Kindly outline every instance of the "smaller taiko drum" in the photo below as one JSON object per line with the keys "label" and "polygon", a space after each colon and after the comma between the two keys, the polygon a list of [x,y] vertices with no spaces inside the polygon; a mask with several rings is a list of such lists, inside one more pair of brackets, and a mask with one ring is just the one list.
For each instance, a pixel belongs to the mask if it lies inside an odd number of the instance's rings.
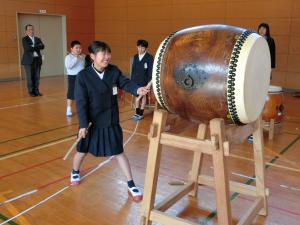
{"label": "smaller taiko drum", "polygon": [[271,119],[274,119],[275,123],[281,123],[283,120],[284,113],[284,109],[283,100],[284,102],[283,92],[282,88],[278,86],[270,86],[269,89],[267,98],[264,109],[262,115],[262,119],[266,122],[270,122]]}

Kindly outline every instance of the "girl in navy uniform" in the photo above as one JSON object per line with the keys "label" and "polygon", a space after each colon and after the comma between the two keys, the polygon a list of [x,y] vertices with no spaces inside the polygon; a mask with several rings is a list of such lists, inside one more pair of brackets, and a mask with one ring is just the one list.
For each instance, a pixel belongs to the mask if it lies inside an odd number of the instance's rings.
{"label": "girl in navy uniform", "polygon": [[268,44],[270,52],[271,62],[271,68],[274,69],[276,65],[276,47],[274,39],[271,37],[270,33],[270,29],[268,24],[266,23],[261,23],[258,27],[258,33],[265,38]]}
{"label": "girl in navy uniform", "polygon": [[[123,139],[122,130],[119,123],[119,116],[117,94],[117,88],[120,88],[136,96],[147,94],[148,90],[144,87],[140,87],[135,83],[122,75],[122,73],[116,66],[109,64],[111,57],[111,49],[106,43],[99,41],[94,41],[89,47],[90,56],[94,63],[83,70],[77,75],[75,89],[75,98],[79,122],[79,131],[78,136],[82,138],[77,147],[77,152],[74,157],[73,164],[73,169],[71,173],[71,184],[76,185],[80,183],[80,178],[79,169],[83,159],[88,152],[97,157],[115,156],[122,170],[126,175],[128,183],[128,190],[134,201],[139,201],[143,198],[141,191],[134,183],[129,162],[124,152],[123,145]],[[89,123],[92,124],[88,130]]]}
{"label": "girl in navy uniform", "polygon": [[[147,52],[148,44],[149,43],[145,40],[138,40],[137,43],[137,52],[138,52],[134,57],[132,65],[132,68],[131,79],[139,85],[142,86],[146,86],[151,79],[152,78],[153,56]],[[131,117],[135,120],[139,120],[143,118],[144,106],[145,108],[146,102],[146,96],[143,96],[140,100],[136,99],[135,104],[136,111],[133,117]]]}

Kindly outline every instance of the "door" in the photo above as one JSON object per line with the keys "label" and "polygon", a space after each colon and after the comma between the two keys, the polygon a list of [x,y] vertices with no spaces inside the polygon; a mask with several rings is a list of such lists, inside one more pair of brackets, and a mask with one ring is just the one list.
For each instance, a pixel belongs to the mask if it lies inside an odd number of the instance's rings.
{"label": "door", "polygon": [[[34,26],[34,30],[35,36],[40,37],[45,46],[45,49],[41,51],[43,59],[43,64],[41,70],[41,76],[47,76],[64,75],[64,57],[66,53],[65,47],[66,45],[64,25],[63,22],[65,22],[62,16],[51,15],[27,14],[20,13],[18,16],[19,37],[20,60],[23,54],[22,38],[25,34],[25,24],[31,24]],[[21,73],[23,78],[25,78],[25,72],[22,66]]]}

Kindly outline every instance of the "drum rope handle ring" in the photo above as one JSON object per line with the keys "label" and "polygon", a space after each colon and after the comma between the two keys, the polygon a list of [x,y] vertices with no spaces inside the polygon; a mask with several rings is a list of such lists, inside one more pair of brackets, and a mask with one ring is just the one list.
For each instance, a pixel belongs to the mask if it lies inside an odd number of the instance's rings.
{"label": "drum rope handle ring", "polygon": [[242,33],[236,42],[232,52],[231,57],[229,64],[229,68],[227,84],[227,93],[228,109],[233,122],[236,124],[243,125],[238,116],[235,101],[235,83],[236,71],[238,60],[240,53],[240,51],[248,36],[253,32],[249,30],[246,30],[246,31]]}
{"label": "drum rope handle ring", "polygon": [[172,38],[177,31],[173,33],[172,33],[165,39],[163,44],[162,45],[161,49],[159,53],[157,67],[155,68],[156,70],[156,81],[155,79],[156,85],[156,89],[159,100],[159,101],[161,104],[161,106],[169,111],[170,111],[163,99],[160,87],[160,76],[161,68],[163,53],[165,52],[166,48],[166,47],[169,43]]}

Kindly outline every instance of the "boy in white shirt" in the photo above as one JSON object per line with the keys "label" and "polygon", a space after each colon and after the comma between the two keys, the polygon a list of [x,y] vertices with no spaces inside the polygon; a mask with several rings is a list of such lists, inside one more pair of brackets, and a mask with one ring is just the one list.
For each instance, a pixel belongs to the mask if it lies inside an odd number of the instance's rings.
{"label": "boy in white shirt", "polygon": [[86,55],[82,54],[82,49],[81,44],[79,41],[75,40],[71,42],[71,51],[65,58],[65,66],[67,71],[68,77],[68,84],[67,101],[67,105],[66,116],[72,116],[72,103],[74,99],[74,93],[76,76],[83,68],[84,70],[85,62],[85,56]]}

